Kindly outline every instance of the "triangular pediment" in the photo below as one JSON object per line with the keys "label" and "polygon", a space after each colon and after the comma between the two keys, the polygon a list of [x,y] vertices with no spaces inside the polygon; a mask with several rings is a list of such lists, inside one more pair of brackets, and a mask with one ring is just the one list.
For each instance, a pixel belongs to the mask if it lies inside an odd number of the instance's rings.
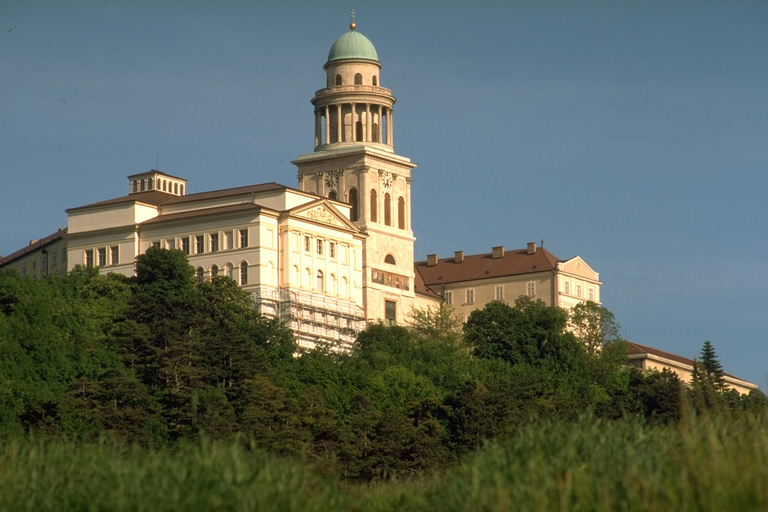
{"label": "triangular pediment", "polygon": [[588,279],[599,280],[599,274],[592,269],[580,256],[576,256],[568,260],[564,261],[559,264],[561,271],[562,271]]}
{"label": "triangular pediment", "polygon": [[357,227],[338,210],[326,200],[322,199],[301,206],[293,209],[289,212],[293,216],[308,219],[320,223],[344,229],[351,229],[357,231]]}

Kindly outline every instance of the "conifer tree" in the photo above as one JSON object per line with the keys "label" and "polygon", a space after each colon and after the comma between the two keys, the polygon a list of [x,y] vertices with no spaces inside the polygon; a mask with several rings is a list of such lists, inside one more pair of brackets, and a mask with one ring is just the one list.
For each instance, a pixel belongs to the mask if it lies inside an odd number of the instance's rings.
{"label": "conifer tree", "polygon": [[724,372],[715,352],[714,348],[709,340],[706,340],[703,345],[700,353],[701,361],[701,369],[704,373],[703,377],[707,379],[716,389],[721,390],[725,389]]}

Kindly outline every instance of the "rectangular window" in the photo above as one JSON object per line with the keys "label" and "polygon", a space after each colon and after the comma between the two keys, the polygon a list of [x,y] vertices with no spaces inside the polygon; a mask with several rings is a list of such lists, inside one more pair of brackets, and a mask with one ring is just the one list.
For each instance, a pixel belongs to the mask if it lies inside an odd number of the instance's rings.
{"label": "rectangular window", "polygon": [[392,301],[385,300],[385,325],[396,325],[396,302]]}
{"label": "rectangular window", "polygon": [[32,269],[35,270],[36,268],[36,261],[33,261],[32,264]]}
{"label": "rectangular window", "polygon": [[333,242],[329,242],[329,256],[331,259],[335,259],[336,257],[336,244]]}
{"label": "rectangular window", "polygon": [[159,249],[160,245],[160,242],[158,241],[154,242],[152,242],[151,245],[153,247],[158,247]]}
{"label": "rectangular window", "polygon": [[504,298],[504,286],[501,284],[495,286],[495,300],[503,300]]}
{"label": "rectangular window", "polygon": [[311,250],[311,240],[309,236],[304,236],[304,248],[305,252],[310,252]]}
{"label": "rectangular window", "polygon": [[217,252],[219,249],[219,240],[218,233],[212,233],[214,234],[210,234],[210,248],[211,252]]}
{"label": "rectangular window", "polygon": [[565,281],[564,284],[564,292],[565,294],[569,294],[571,293],[570,288],[570,283],[569,281]]}
{"label": "rectangular window", "polygon": [[316,245],[316,251],[318,255],[322,255],[323,253],[323,247],[324,241],[320,239],[318,239]]}
{"label": "rectangular window", "polygon": [[106,248],[99,248],[97,253],[98,255],[98,265],[99,267],[107,265],[106,264]]}
{"label": "rectangular window", "polygon": [[52,265],[57,265],[57,253],[54,251],[52,254],[51,259],[52,257]]}
{"label": "rectangular window", "polygon": [[248,269],[247,265],[243,262],[240,267],[240,283],[241,285],[245,285],[247,284],[248,276],[247,278]]}
{"label": "rectangular window", "polygon": [[451,291],[445,291],[444,294],[444,301],[445,305],[449,305],[449,306],[453,304],[453,292]]}
{"label": "rectangular window", "polygon": [[187,255],[191,254],[190,253],[190,241],[189,237],[185,237],[181,239],[181,248],[183,252]]}
{"label": "rectangular window", "polygon": [[594,289],[590,287],[588,290],[588,300],[593,301],[594,301]]}
{"label": "rectangular window", "polygon": [[93,250],[87,250],[85,251],[84,252],[84,262],[85,266],[89,267],[93,266]]}
{"label": "rectangular window", "polygon": [[526,294],[531,297],[535,297],[535,282],[528,282],[526,288]]}
{"label": "rectangular window", "polygon": [[348,250],[347,246],[343,245],[340,247],[341,257],[341,261],[343,264],[347,264],[347,250]]}
{"label": "rectangular window", "polygon": [[[248,247],[248,230],[246,229],[240,229],[239,232],[240,248],[244,248]],[[269,236],[271,232],[272,231],[268,230],[268,243],[269,241]],[[271,247],[271,243],[269,243],[268,247]]]}
{"label": "rectangular window", "polygon": [[195,237],[195,239],[196,244],[195,251],[196,254],[200,254],[204,252],[204,237],[201,235],[199,235]]}
{"label": "rectangular window", "polygon": [[119,246],[112,246],[110,249],[110,262],[113,266],[119,263]]}
{"label": "rectangular window", "polygon": [[465,292],[465,303],[468,304],[474,304],[474,289],[467,289]]}
{"label": "rectangular window", "polygon": [[228,231],[224,233],[224,245],[223,249],[225,250],[229,250],[234,248],[233,243],[233,233]]}
{"label": "rectangular window", "polygon": [[67,260],[67,250],[66,248],[62,248],[62,262],[68,261]]}
{"label": "rectangular window", "polygon": [[168,239],[166,242],[167,249],[171,250],[175,249],[175,238],[173,239]]}
{"label": "rectangular window", "polygon": [[582,285],[578,284],[576,286],[576,293],[577,297],[582,297]]}

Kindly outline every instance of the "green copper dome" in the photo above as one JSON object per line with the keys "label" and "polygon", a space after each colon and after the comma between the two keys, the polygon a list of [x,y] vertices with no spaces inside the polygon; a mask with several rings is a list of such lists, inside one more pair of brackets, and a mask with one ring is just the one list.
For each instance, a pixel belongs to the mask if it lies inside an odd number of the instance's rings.
{"label": "green copper dome", "polygon": [[365,59],[378,61],[378,56],[376,50],[370,40],[366,37],[353,29],[344,34],[335,41],[330,50],[328,58],[328,62],[344,59]]}

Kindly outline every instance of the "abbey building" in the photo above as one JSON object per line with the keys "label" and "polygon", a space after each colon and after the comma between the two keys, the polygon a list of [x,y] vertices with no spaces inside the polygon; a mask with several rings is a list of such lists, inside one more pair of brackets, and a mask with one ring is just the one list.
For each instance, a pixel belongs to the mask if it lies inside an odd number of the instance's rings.
{"label": "abbey building", "polygon": [[561,260],[534,243],[519,251],[494,247],[491,253],[465,256],[460,250],[446,260],[430,254],[425,262],[415,262],[411,210],[411,178],[416,164],[395,152],[394,95],[382,85],[381,64],[373,44],[352,26],[332,44],[325,67],[326,84],[314,94],[314,149],[292,161],[297,168],[296,188],[270,183],[190,194],[187,180],[155,170],[129,176],[126,195],[67,210],[69,226],[0,260],[0,266],[33,277],[65,273],[78,265],[99,267],[101,271],[133,276],[135,258],[152,246],[185,251],[200,281],[226,274],[251,293],[262,314],[282,319],[294,331],[301,346],[309,347],[320,341],[347,346],[371,322],[404,324],[412,308],[448,302],[463,316],[492,300],[513,300],[520,295],[531,295],[551,305],[569,307],[583,300],[600,301],[600,277],[579,257]]}

